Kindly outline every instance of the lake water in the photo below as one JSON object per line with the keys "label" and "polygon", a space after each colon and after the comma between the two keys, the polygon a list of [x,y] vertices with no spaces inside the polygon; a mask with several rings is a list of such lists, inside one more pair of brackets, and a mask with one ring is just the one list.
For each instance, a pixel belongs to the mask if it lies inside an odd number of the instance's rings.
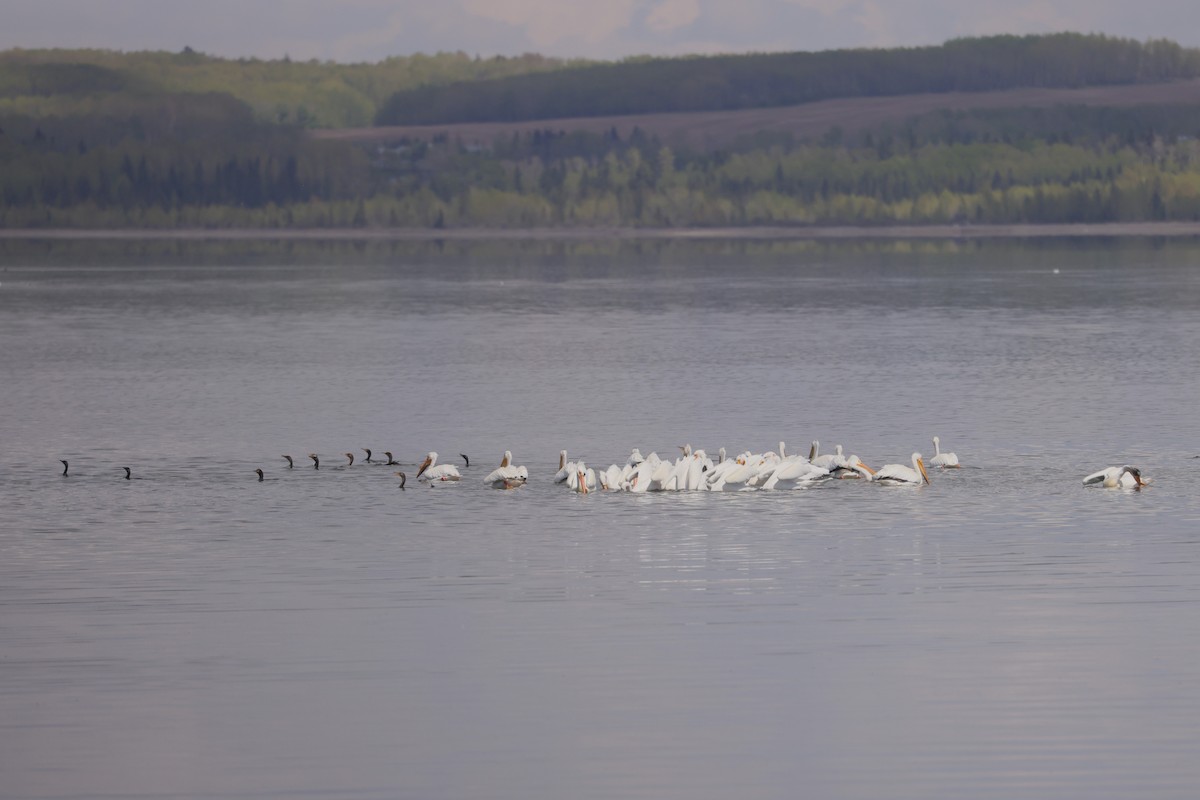
{"label": "lake water", "polygon": [[[0,244],[0,796],[7,798],[827,798],[1194,798],[1200,783],[1200,459],[1200,243],[1180,241],[823,245],[748,243],[324,245]],[[967,465],[917,490],[840,481],[792,492],[575,495],[551,483],[560,448],[596,467],[624,461],[633,446],[674,458],[684,442],[713,452],[842,445],[874,467],[930,450],[934,434]],[[1153,481],[1140,493],[1082,487],[1084,473],[1128,462]],[[468,470],[457,487],[417,487],[414,466],[431,449]],[[508,449],[533,477],[517,492],[490,491],[480,480]],[[411,476],[402,492],[391,468],[361,461],[390,449]]]}

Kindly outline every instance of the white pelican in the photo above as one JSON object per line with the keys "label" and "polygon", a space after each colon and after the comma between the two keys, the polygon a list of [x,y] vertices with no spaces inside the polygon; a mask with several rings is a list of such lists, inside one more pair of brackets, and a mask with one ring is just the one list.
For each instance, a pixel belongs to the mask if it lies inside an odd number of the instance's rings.
{"label": "white pelican", "polygon": [[597,478],[600,484],[600,488],[606,491],[619,491],[623,489],[622,484],[622,477],[623,473],[622,469],[615,464],[613,464],[605,470],[601,470],[597,472]]}
{"label": "white pelican", "polygon": [[555,475],[554,480],[555,483],[561,483],[567,481],[572,469],[568,464],[567,457],[567,450],[560,450],[559,468]]}
{"label": "white pelican", "polygon": [[430,451],[419,469],[417,475],[417,480],[437,482],[459,481],[461,476],[457,468],[451,464],[437,465],[438,453]]}
{"label": "white pelican", "polygon": [[835,469],[848,466],[848,463],[843,455],[843,449],[840,444],[835,447],[835,453],[822,455],[819,452],[819,441],[813,441],[810,451],[809,462],[815,466],[831,471]]}
{"label": "white pelican", "polygon": [[1142,480],[1140,469],[1127,465],[1122,466],[1111,466],[1091,474],[1083,479],[1083,484],[1088,485],[1100,483],[1106,488],[1139,489],[1149,484]]}
{"label": "white pelican", "polygon": [[780,489],[793,489],[809,484],[818,479],[828,476],[830,473],[827,469],[813,465],[801,457],[792,457],[774,466],[770,474],[762,484],[763,490]]}
{"label": "white pelican", "polygon": [[938,435],[931,438],[934,445],[935,454],[930,460],[930,465],[946,468],[960,468],[960,464],[957,456],[954,452],[942,453],[940,450],[940,441]]}
{"label": "white pelican", "polygon": [[594,471],[586,467],[585,462],[572,462],[574,465],[574,472],[568,480],[568,487],[572,490],[582,494],[586,494],[596,488],[596,479]]}
{"label": "white pelican", "polygon": [[713,470],[709,479],[709,491],[742,491],[754,488],[754,483],[759,473],[760,464],[756,461],[752,464],[744,454],[733,460],[728,460]]}
{"label": "white pelican", "polygon": [[865,478],[870,480],[875,471],[868,466],[856,455],[851,455],[845,459],[846,465],[835,469],[831,473],[832,476],[839,479],[852,479]]}
{"label": "white pelican", "polygon": [[528,472],[525,467],[518,467],[513,465],[511,451],[505,451],[500,467],[490,473],[483,481],[494,488],[503,489],[514,489],[524,485],[527,480]]}
{"label": "white pelican", "polygon": [[911,457],[911,467],[906,465],[892,464],[885,465],[872,475],[871,480],[892,485],[917,485],[930,483],[922,458],[921,454],[914,452]]}

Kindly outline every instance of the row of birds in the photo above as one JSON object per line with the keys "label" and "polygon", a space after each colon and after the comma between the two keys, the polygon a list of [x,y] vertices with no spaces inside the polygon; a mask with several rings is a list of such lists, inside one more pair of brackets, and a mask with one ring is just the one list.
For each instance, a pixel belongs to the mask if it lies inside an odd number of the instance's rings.
{"label": "row of birds", "polygon": [[[560,451],[559,468],[553,481],[581,494],[598,490],[640,493],[650,491],[740,491],[802,488],[823,479],[862,479],[887,485],[919,485],[931,483],[924,459],[919,452],[912,453],[910,464],[888,464],[874,471],[856,455],[844,455],[842,445],[837,445],[834,453],[821,454],[819,441],[813,441],[807,457],[787,454],[785,442],[780,441],[778,452],[753,453],[748,450],[730,459],[722,446],[715,462],[701,449],[693,450],[690,444],[681,446],[682,456],[673,461],[661,458],[654,451],[644,458],[636,447],[623,465],[613,464],[602,470],[593,470],[581,461],[568,461],[566,450]],[[1101,485],[1107,488],[1140,489],[1148,485],[1138,468],[1127,465],[1106,467],[1083,478],[1083,485]],[[528,468],[514,464],[511,452],[506,450],[499,465],[482,480],[493,488],[511,490],[525,486],[529,477]],[[431,485],[460,482],[463,477],[455,464],[438,463],[438,453],[430,451],[419,467],[415,478]],[[939,436],[932,437],[935,454],[929,461],[930,466],[951,469],[962,467],[955,452],[941,452]],[[399,467],[391,451],[385,452],[387,462],[374,462],[372,450],[365,448],[366,462]],[[400,490],[406,487],[407,473],[397,470]],[[320,469],[320,456],[309,454],[314,469]],[[293,457],[283,454],[290,470],[296,466]],[[355,454],[346,452],[349,467],[355,463]],[[259,481],[266,479],[263,469],[255,469]],[[466,454],[459,454],[468,469],[471,461]],[[68,475],[69,462],[62,460],[64,477]],[[131,468],[123,467],[126,480],[131,479]]]}

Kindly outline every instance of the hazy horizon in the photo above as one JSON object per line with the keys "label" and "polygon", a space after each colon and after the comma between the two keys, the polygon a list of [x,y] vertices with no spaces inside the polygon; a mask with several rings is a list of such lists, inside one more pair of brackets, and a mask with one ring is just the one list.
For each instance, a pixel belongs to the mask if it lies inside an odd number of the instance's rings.
{"label": "hazy horizon", "polygon": [[1014,3],[1003,8],[982,0],[900,0],[887,4],[874,0],[619,0],[603,3],[574,0],[449,0],[437,8],[407,0],[257,0],[252,4],[223,0],[163,2],[159,0],[0,0],[6,24],[0,32],[0,49],[79,48],[180,51],[186,46],[215,56],[353,62],[424,53],[461,51],[484,57],[537,53],[548,56],[612,60],[639,55],[671,55],[766,51],[805,51],[865,47],[924,46],[963,36],[1077,31],[1138,39],[1167,38],[1191,47],[1200,43],[1200,6],[1177,0],[1153,0],[1134,6],[1109,0],[1054,0]]}

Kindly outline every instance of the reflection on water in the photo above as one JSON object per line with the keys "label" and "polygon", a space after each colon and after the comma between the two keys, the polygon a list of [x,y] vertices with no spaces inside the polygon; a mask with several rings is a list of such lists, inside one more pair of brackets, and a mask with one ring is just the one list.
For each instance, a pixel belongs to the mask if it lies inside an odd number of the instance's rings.
{"label": "reflection on water", "polygon": [[[0,465],[0,769],[3,797],[794,797],[997,797],[1191,797],[1200,775],[1191,755],[1200,729],[1200,660],[1197,645],[1200,498],[1194,485],[1200,364],[1196,244],[1170,243],[729,244],[117,245],[0,244],[0,394],[7,425]],[[560,448],[596,467],[623,461],[632,446],[673,456],[684,442],[713,451],[842,444],[872,465],[905,461],[935,434],[967,464],[916,490],[837,481],[794,492],[577,496],[549,483]],[[426,451],[472,456],[462,486],[398,490],[393,467],[363,464],[361,448],[393,451],[411,476]],[[1084,473],[1130,461],[1154,482],[1140,494],[1081,487]],[[486,490],[480,480],[508,448],[531,470],[531,485],[512,493]]]}

